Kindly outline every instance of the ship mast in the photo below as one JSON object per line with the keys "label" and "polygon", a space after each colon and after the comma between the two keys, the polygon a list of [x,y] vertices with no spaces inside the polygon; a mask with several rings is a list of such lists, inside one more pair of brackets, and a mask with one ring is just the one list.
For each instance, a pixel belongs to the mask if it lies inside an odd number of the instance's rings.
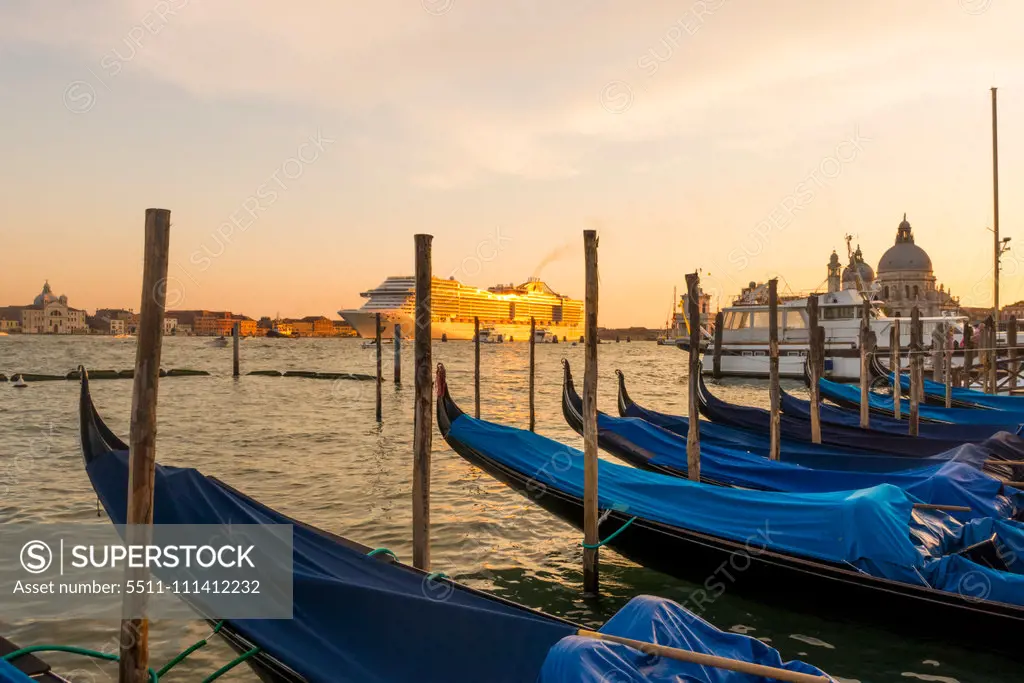
{"label": "ship mast", "polygon": [[847,247],[849,262],[850,266],[853,270],[855,277],[856,284],[858,292],[866,301],[868,298],[863,280],[861,276],[859,265],[856,260],[852,247],[853,234],[846,234],[845,239]]}

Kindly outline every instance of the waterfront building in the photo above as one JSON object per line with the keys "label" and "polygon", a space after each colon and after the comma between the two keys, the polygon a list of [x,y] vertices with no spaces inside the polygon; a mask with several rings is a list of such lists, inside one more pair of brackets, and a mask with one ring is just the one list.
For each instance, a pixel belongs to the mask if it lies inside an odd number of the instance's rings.
{"label": "waterfront building", "polygon": [[67,334],[88,332],[85,310],[69,307],[67,295],[55,296],[47,280],[40,294],[36,296],[31,305],[17,305],[0,308],[0,319],[17,321],[23,334]]}

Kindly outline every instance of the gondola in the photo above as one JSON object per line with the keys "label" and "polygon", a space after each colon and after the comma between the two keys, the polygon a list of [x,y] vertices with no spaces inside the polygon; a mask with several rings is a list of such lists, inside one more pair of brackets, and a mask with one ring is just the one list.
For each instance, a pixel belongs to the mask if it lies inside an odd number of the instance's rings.
{"label": "gondola", "polygon": [[[881,452],[894,456],[917,457],[945,452],[961,445],[964,441],[956,439],[924,438],[866,430],[856,427],[847,427],[823,422],[821,426],[821,443],[833,445],[848,446],[852,445],[876,452]],[[698,408],[703,415],[713,422],[726,424],[767,434],[770,429],[770,415],[767,410],[748,406],[736,406],[719,399],[709,392],[702,376],[698,380]],[[780,417],[781,434],[783,439],[810,441],[810,421],[783,413]]]}
{"label": "gondola", "polygon": [[[986,393],[975,389],[953,386],[950,390],[951,406],[959,408],[1019,412],[1024,412],[1024,396],[1016,396]],[[926,404],[944,406],[946,385],[923,377],[923,391]],[[886,380],[889,386],[893,386],[894,374],[881,364],[877,356],[872,355],[872,371],[875,376]],[[901,373],[901,390],[904,395],[908,394],[910,381],[909,376],[905,373]]]}
{"label": "gondola", "polygon": [[[311,682],[350,683],[481,683],[567,683],[574,681],[597,683],[617,674],[623,680],[665,683],[680,680],[741,683],[752,678],[715,669],[712,676],[696,665],[663,658],[658,667],[650,667],[650,656],[627,646],[578,636],[582,626],[402,564],[391,556],[281,514],[220,481],[192,469],[157,465],[154,524],[288,524],[293,526],[293,619],[222,620],[219,632],[238,653],[258,648],[258,653],[245,661],[263,681],[275,683]],[[650,641],[652,634],[658,644],[821,676],[823,672],[800,661],[783,663],[777,651],[752,638],[723,632],[671,601],[642,595],[632,600],[602,627],[601,634]],[[99,498],[114,524],[125,523],[128,472],[127,447],[101,420],[90,397],[87,374],[82,370],[80,406],[82,448],[87,472]]]}
{"label": "gondola", "polygon": [[[886,482],[898,486],[925,503],[966,507],[971,509],[952,512],[954,516],[963,521],[979,517],[1010,518],[1024,520],[1024,494],[1003,484],[1000,479],[982,472],[987,456],[981,448],[971,445],[963,447],[951,458],[933,462],[901,459],[905,469],[888,473],[844,471],[805,467],[788,461],[776,461],[735,448],[730,448],[701,440],[700,478],[702,482],[748,489],[802,493],[866,489]],[[684,478],[688,478],[687,445],[685,438],[637,418],[616,418],[598,412],[598,446],[636,467]],[[578,433],[583,434],[582,400],[575,389],[568,362],[563,361],[564,371],[562,406],[566,421]]]}
{"label": "gondola", "polygon": [[[908,463],[907,456],[891,456],[881,452],[832,444],[814,444],[810,440],[788,439],[783,435],[781,446],[784,459],[809,467],[866,472],[888,472],[904,470],[915,463]],[[738,448],[767,457],[770,451],[770,439],[768,430],[758,431],[715,422],[703,421],[701,425],[701,439]],[[689,420],[686,416],[672,415],[652,410],[638,404],[628,394],[623,373],[617,369],[619,390],[618,397],[619,416],[639,418],[684,437],[688,436]],[[951,450],[928,456],[918,456],[919,460],[949,460]],[[1000,476],[1009,476],[1010,471],[999,471]],[[808,423],[805,431],[811,430]]]}
{"label": "gondola", "polygon": [[[982,442],[1001,432],[992,425],[976,424],[950,424],[921,420],[919,424],[918,434],[919,438],[938,439],[978,443]],[[892,417],[892,407],[891,396],[880,402],[875,393],[871,398],[876,409],[871,412],[870,430],[898,435],[906,435],[909,431],[909,423],[904,419],[898,420]],[[860,421],[858,388],[857,407],[821,402],[819,412],[822,422],[841,426],[859,428]],[[783,391],[781,395],[781,412],[803,419],[810,420],[810,402],[797,398]],[[805,365],[804,379],[809,388],[810,378]],[[1014,432],[1003,432],[1010,435]],[[881,409],[884,401],[885,409]],[[1024,440],[1020,443],[1024,448]]]}
{"label": "gondola", "polygon": [[[792,609],[821,615],[824,604],[829,618],[872,623],[885,629],[990,649],[1020,659],[1019,634],[1024,626],[1024,606],[996,601],[996,595],[1024,603],[1024,576],[1010,574],[995,548],[995,536],[965,546],[958,555],[943,556],[936,565],[902,573],[900,581],[867,572],[895,572],[896,566],[882,562],[865,546],[860,546],[858,565],[833,553],[813,551],[805,543],[852,543],[851,533],[869,545],[886,543],[883,536],[903,546],[926,524],[933,530],[958,523],[940,512],[916,510],[907,494],[896,487],[882,486],[852,494],[785,494],[714,487],[599,460],[598,507],[603,511],[600,532],[607,545],[637,563],[680,578],[703,582],[705,590],[725,591],[722,568],[731,567],[729,589]],[[573,526],[583,528],[583,465],[581,452],[531,432],[477,420],[463,413],[450,396],[443,367],[439,367],[436,382],[438,427],[446,442],[462,457]],[[985,599],[962,584],[960,593],[933,587],[926,577],[947,582],[954,576],[932,573],[938,566],[971,570],[989,581]],[[905,526],[875,527],[894,508]],[[1015,543],[1024,532],[1012,523],[986,520],[994,525],[1005,524]],[[849,524],[842,533],[830,528],[842,517]]]}
{"label": "gondola", "polygon": [[[0,660],[0,683],[70,683],[67,679],[55,673],[49,664],[33,654],[27,653],[16,657],[10,661]],[[14,653],[21,648],[5,638],[0,637],[0,657]]]}
{"label": "gondola", "polygon": [[[920,404],[918,409],[920,420],[946,426],[951,434],[957,434],[957,428],[971,427],[975,429],[963,431],[971,434],[986,433],[990,435],[1000,431],[1016,433],[1024,427],[1024,413],[1003,411],[940,407],[924,404]],[[819,378],[819,390],[822,397],[840,406],[859,411],[861,398],[861,391],[858,385],[837,383],[824,378]],[[884,416],[891,416],[893,409],[893,398],[869,390],[868,395],[870,412]],[[909,415],[910,410],[909,399],[901,398],[901,415]]]}

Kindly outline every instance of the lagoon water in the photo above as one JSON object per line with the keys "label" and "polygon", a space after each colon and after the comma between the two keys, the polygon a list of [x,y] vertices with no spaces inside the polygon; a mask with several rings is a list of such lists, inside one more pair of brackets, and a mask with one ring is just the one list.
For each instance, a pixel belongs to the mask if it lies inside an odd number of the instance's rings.
{"label": "lagoon water", "polygon": [[[370,546],[384,546],[411,562],[412,347],[407,345],[402,354],[404,384],[391,384],[393,347],[384,346],[383,424],[374,421],[374,383],[231,375],[231,349],[213,347],[209,338],[168,337],[164,342],[162,367],[209,370],[211,377],[169,377],[160,381],[157,451],[159,462],[197,468],[294,517]],[[459,458],[435,430],[433,440],[432,503],[432,569],[515,601],[597,627],[635,594],[654,594],[683,602],[700,587],[638,566],[607,549],[601,551],[601,600],[581,599],[581,534]],[[718,599],[704,605],[703,616],[719,627],[758,636],[780,649],[786,659],[801,658],[846,681],[938,680],[965,683],[1020,680],[1019,665],[1002,658],[942,644],[919,641],[844,621],[822,594],[818,615],[784,612],[737,595],[742,575]],[[37,382],[22,390],[0,383],[0,478],[3,484],[0,522],[96,522],[96,500],[83,469],[78,440],[78,382]],[[624,342],[600,346],[599,408],[615,415],[615,368],[625,371],[631,396],[646,407],[685,415],[686,355],[673,347]],[[0,336],[0,373],[63,374],[81,364],[92,370],[134,367],[134,338]],[[376,354],[353,339],[244,339],[241,344],[241,370],[304,370],[374,373]],[[482,346],[482,418],[526,428],[528,345],[516,343]],[[583,440],[563,421],[560,408],[561,358],[570,359],[578,382],[582,375],[583,348],[562,344],[537,346],[537,432],[581,449]],[[117,623],[107,620],[34,621],[31,614],[0,614],[0,632],[18,644],[59,643],[109,650],[116,641]],[[451,394],[468,411],[473,407],[472,343],[434,343],[434,361],[446,363]],[[151,624],[151,662],[159,666],[209,632],[206,623],[163,620]],[[127,441],[132,381],[99,379],[91,383],[95,403],[110,427]],[[198,680],[233,658],[227,646],[215,639],[177,668],[172,680]],[[46,658],[76,681],[116,680],[116,667],[55,654]],[[768,400],[765,382],[728,380],[715,390],[733,402],[765,406]],[[242,666],[222,680],[251,681],[256,678]],[[783,387],[802,392],[796,382]]]}

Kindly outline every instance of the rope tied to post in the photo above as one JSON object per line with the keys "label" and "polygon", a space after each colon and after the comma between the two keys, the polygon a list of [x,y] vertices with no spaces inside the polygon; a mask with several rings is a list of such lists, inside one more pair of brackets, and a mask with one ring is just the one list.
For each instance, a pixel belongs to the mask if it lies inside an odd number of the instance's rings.
{"label": "rope tied to post", "polygon": [[613,540],[618,536],[638,518],[633,516],[614,532],[606,538],[594,544],[581,543],[582,547],[586,549],[597,549],[605,545]]}

